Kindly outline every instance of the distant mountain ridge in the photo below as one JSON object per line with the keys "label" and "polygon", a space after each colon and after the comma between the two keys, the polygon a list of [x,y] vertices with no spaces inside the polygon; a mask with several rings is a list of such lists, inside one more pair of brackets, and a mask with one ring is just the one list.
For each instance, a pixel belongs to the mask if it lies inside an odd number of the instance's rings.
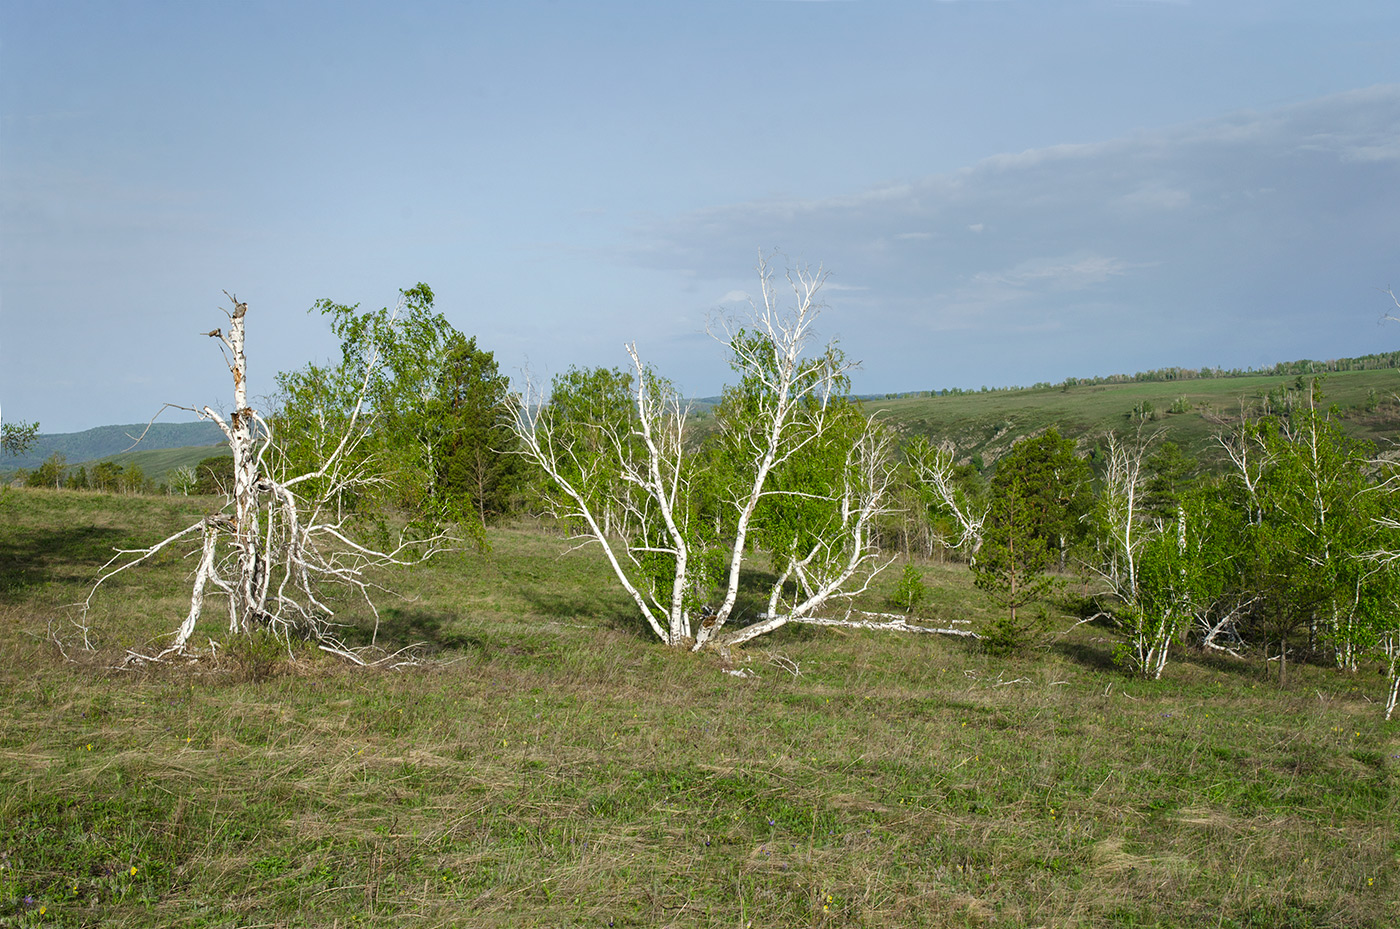
{"label": "distant mountain ridge", "polygon": [[188,423],[154,423],[147,428],[147,424],[109,425],[73,433],[42,434],[27,452],[19,456],[0,455],[0,472],[21,468],[32,469],[56,452],[62,454],[71,465],[118,454],[128,451],[150,451],[197,446],[210,446],[223,443],[224,437],[214,422],[192,422]]}

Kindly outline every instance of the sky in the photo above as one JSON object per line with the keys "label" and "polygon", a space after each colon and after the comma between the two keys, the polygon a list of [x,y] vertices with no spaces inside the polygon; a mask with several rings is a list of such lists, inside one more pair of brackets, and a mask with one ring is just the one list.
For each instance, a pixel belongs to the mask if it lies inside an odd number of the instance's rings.
{"label": "sky", "polygon": [[708,320],[747,309],[760,253],[778,267],[821,267],[829,273],[818,331],[859,362],[857,393],[1017,385],[1170,366],[1246,367],[1400,349],[1400,323],[1382,322],[1400,278],[1400,8],[1393,0],[950,0],[578,2],[50,2],[0,0],[0,407],[9,421],[38,421],[47,434],[150,419],[164,405],[230,407],[231,379],[209,330],[225,325],[226,290],[247,303],[249,383],[258,407],[275,405],[275,374],[339,355],[325,318],[306,312],[320,298],[378,309],[421,280],[436,292],[436,309],[495,356],[503,374],[545,381],[573,366],[626,366],[628,342],[690,396],[715,396],[728,375],[723,348],[705,333]]}

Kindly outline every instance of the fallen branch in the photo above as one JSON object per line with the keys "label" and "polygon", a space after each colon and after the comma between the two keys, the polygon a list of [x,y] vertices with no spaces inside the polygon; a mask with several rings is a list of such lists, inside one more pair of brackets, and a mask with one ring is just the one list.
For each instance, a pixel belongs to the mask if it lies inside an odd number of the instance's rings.
{"label": "fallen branch", "polygon": [[924,634],[937,634],[980,639],[978,634],[970,630],[909,624],[906,619],[893,614],[862,614],[877,616],[894,617],[886,620],[861,620],[851,619],[849,612],[845,618],[835,618],[811,616],[793,617],[789,621],[803,624],[819,626],[864,629],[882,631],[893,631]]}

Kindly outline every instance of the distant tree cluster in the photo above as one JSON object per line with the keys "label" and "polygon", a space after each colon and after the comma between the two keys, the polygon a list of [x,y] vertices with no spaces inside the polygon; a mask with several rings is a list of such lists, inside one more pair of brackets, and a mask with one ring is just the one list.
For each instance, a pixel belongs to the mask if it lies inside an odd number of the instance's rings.
{"label": "distant tree cluster", "polygon": [[167,486],[147,476],[139,464],[132,463],[125,466],[111,461],[98,462],[89,469],[86,465],[70,466],[62,453],[55,452],[31,472],[20,471],[20,478],[26,486],[67,490],[89,490],[107,493],[136,494],[154,494],[168,492]]}
{"label": "distant tree cluster", "polygon": [[173,468],[161,482],[148,475],[138,463],[121,464],[113,461],[99,461],[90,467],[86,464],[71,466],[61,452],[55,452],[31,471],[20,470],[18,478],[26,487],[76,491],[92,491],[104,493],[156,495],[221,494],[229,485],[232,458],[225,456],[216,456],[204,459],[197,466]]}

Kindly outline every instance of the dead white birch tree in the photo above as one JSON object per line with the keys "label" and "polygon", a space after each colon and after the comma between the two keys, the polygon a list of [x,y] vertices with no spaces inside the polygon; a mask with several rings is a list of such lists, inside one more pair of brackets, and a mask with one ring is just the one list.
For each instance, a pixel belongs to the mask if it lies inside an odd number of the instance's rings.
{"label": "dead white birch tree", "polygon": [[1107,462],[1097,516],[1099,533],[1097,562],[1088,566],[1105,581],[1109,592],[1122,606],[1111,614],[1129,638],[1123,658],[1133,671],[1152,679],[1160,679],[1168,659],[1171,643],[1193,614],[1190,598],[1191,574],[1188,555],[1188,517],[1184,508],[1178,507],[1174,527],[1144,516],[1140,505],[1145,479],[1144,458],[1154,437],[1144,437],[1139,430],[1135,440],[1127,443],[1110,433],[1107,438]]}
{"label": "dead white birch tree", "polygon": [[1100,556],[1097,563],[1089,567],[1103,579],[1112,595],[1126,604],[1136,604],[1138,600],[1138,572],[1141,548],[1150,536],[1141,512],[1140,503],[1145,477],[1142,468],[1147,445],[1142,440],[1129,444],[1110,433],[1107,437],[1107,460],[1098,512]]}
{"label": "dead white birch tree", "polygon": [[935,446],[921,436],[907,444],[905,454],[915,479],[955,521],[959,532],[958,539],[950,544],[952,548],[965,550],[973,559],[981,545],[983,526],[989,510],[989,503],[972,500],[957,484],[955,450],[951,441]]}
{"label": "dead white birch tree", "polygon": [[[688,438],[689,410],[673,387],[644,363],[634,343],[627,346],[632,372],[572,372],[555,380],[550,396],[530,384],[521,398],[516,427],[525,454],[549,476],[556,513],[585,542],[599,545],[619,581],[657,637],[672,647],[735,646],[794,621],[880,627],[879,623],[819,616],[824,607],[862,591],[883,566],[870,539],[875,520],[887,509],[892,479],[890,434],[844,398],[852,365],[832,343],[818,356],[807,355],[826,273],[797,270],[787,275],[795,303],[783,309],[768,262],[759,259],[760,297],[743,323],[721,319],[710,332],[727,350],[740,383],[728,389],[715,417],[720,431],[708,445]],[[765,595],[766,609],[745,626],[735,623],[741,576],[757,546],[767,555],[772,577]]]}
{"label": "dead white birch tree", "polygon": [[102,585],[116,575],[136,567],[173,544],[197,536],[201,542],[188,613],[174,633],[173,643],[150,659],[185,651],[203,611],[206,592],[211,586],[225,595],[231,635],[245,635],[262,628],[288,640],[294,634],[314,642],[322,649],[362,664],[364,656],[340,642],[335,633],[334,611],[321,591],[328,584],[359,592],[375,616],[373,569],[416,562],[436,551],[447,538],[444,534],[400,538],[385,548],[360,543],[352,537],[353,516],[343,504],[346,495],[378,480],[351,454],[366,435],[373,412],[365,409],[365,389],[380,360],[372,351],[350,415],[333,446],[313,470],[293,475],[276,474],[277,447],[272,427],[248,402],[245,330],[246,304],[229,295],[233,304],[227,332],[219,327],[205,334],[220,341],[233,380],[235,405],[226,417],[210,406],[188,409],[217,424],[226,437],[233,460],[233,483],[224,509],[144,549],[119,551],[105,567],[82,607],[85,615]]}

